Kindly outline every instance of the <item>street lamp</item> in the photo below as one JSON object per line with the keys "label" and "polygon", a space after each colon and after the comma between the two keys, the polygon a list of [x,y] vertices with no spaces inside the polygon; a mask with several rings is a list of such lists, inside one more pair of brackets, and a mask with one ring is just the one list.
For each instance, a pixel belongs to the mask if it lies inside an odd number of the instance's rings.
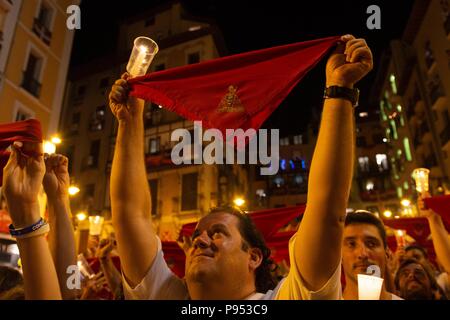
{"label": "street lamp", "polygon": [[82,221],[86,220],[87,216],[87,214],[83,212],[78,212],[80,213],[76,214],[76,219],[77,217],[78,221]]}
{"label": "street lamp", "polygon": [[385,210],[383,213],[384,217],[389,218],[392,216],[392,212],[389,210]]}
{"label": "street lamp", "polygon": [[73,196],[79,193],[80,191],[80,190],[77,186],[73,185],[71,185],[68,189],[69,195],[72,196]]}
{"label": "street lamp", "polygon": [[56,135],[51,138],[51,142],[56,145],[61,143],[62,141],[60,137]]}
{"label": "street lamp", "polygon": [[233,201],[236,206],[241,207],[243,204],[244,206],[245,200],[243,198],[239,197],[238,197],[233,200],[235,201]]}

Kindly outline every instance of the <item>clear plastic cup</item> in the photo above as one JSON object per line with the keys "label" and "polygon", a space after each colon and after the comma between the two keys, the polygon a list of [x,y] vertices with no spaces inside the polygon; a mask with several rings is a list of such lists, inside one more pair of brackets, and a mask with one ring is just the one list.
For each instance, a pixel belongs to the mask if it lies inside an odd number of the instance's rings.
{"label": "clear plastic cup", "polygon": [[159,49],[157,43],[151,39],[147,37],[139,37],[134,40],[134,44],[132,52],[126,68],[131,77],[136,77],[145,75],[154,57],[157,53]]}
{"label": "clear plastic cup", "polygon": [[374,276],[367,275],[363,274],[358,274],[358,294],[359,300],[379,300],[384,279]]}

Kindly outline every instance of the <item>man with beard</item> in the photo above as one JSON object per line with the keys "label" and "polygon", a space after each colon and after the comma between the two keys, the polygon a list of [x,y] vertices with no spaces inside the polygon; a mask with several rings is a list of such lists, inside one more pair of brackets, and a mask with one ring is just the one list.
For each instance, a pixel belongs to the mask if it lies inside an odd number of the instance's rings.
{"label": "man with beard", "polygon": [[396,274],[395,280],[395,284],[401,297],[407,300],[448,300],[438,285],[428,265],[417,260],[413,259],[408,259],[402,262]]}
{"label": "man with beard", "polygon": [[344,300],[358,300],[358,283],[357,274],[367,274],[367,267],[375,265],[380,268],[381,276],[384,280],[380,296],[380,300],[402,300],[401,298],[389,292],[386,287],[387,282],[389,275],[387,271],[388,250],[386,236],[386,232],[382,221],[369,211],[360,210],[348,214],[345,220],[345,224],[342,247],[342,264],[344,272],[346,285],[343,294]]}

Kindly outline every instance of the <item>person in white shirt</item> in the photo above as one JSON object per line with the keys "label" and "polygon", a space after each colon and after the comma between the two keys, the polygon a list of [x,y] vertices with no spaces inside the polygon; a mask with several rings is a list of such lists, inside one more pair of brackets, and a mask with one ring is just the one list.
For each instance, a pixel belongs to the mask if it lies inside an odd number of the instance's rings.
{"label": "person in white shirt", "polygon": [[[290,273],[273,291],[259,292],[269,289],[256,282],[258,269],[267,257],[263,249],[251,243],[254,239],[246,237],[242,232],[242,223],[237,216],[226,210],[215,212],[201,219],[197,226],[192,247],[187,254],[185,280],[178,279],[170,271],[164,261],[160,242],[153,228],[151,218],[151,200],[145,167],[144,150],[143,101],[128,96],[127,74],[117,80],[110,94],[110,107],[119,124],[111,175],[110,189],[112,216],[123,273],[125,297],[137,299],[273,299],[340,299],[340,267],[343,224],[352,180],[355,138],[353,99],[331,94],[324,101],[321,126],[310,170],[307,205],[303,220],[297,232],[290,241]],[[326,87],[338,88],[342,91],[354,91],[353,85],[364,77],[373,67],[372,54],[364,39],[357,39],[349,34],[342,37],[336,51],[329,57],[326,68]]]}

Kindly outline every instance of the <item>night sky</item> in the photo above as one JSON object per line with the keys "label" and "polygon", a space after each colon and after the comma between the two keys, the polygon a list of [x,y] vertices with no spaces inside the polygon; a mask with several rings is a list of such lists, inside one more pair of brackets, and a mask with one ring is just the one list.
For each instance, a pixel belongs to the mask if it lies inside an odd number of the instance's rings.
{"label": "night sky", "polygon": [[[401,38],[413,4],[412,0],[394,0],[377,1],[373,0],[335,1],[296,1],[278,0],[274,1],[202,0],[187,0],[181,1],[191,15],[213,18],[222,32],[229,53],[232,54],[318,38],[349,33],[365,38],[374,53],[374,70],[356,86],[361,89],[360,111],[376,109],[377,106],[368,105],[368,96],[377,71],[377,66],[382,52],[387,49],[391,40]],[[165,2],[156,0],[149,1],[139,0],[116,1],[84,0],[81,5],[82,21],[82,29],[76,33],[71,62],[73,66],[86,62],[93,58],[115,51],[119,21],[129,15],[136,14]],[[281,128],[281,135],[301,132],[310,119],[312,107],[321,105],[325,78],[324,71],[326,58],[307,75],[266,122],[264,127]],[[369,15],[366,11],[367,7],[373,3],[381,7],[381,30],[369,30],[366,26],[366,21]]]}

